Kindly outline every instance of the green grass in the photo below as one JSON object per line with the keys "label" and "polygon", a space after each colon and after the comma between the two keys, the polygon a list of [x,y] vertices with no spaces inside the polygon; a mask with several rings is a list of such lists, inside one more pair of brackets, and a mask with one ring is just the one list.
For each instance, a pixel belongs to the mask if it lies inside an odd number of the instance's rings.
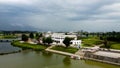
{"label": "green grass", "polygon": [[3,36],[3,38],[8,39],[14,39],[18,37],[11,35],[5,35],[7,36]]}
{"label": "green grass", "polygon": [[56,46],[50,49],[61,51],[65,52],[74,53],[78,51],[78,49],[77,48],[69,47],[68,48],[61,46]]}
{"label": "green grass", "polygon": [[111,42],[111,49],[116,49],[120,50],[120,42]]}
{"label": "green grass", "polygon": [[86,46],[91,47],[95,45],[99,45],[102,44],[103,41],[101,40],[97,37],[87,37],[89,38],[84,38],[82,39],[83,43],[82,42],[83,46]]}
{"label": "green grass", "polygon": [[[118,42],[108,41],[109,44],[108,44],[110,47],[110,49],[115,49],[120,50],[120,42]],[[103,46],[105,45],[101,46],[101,48],[106,48]]]}
{"label": "green grass", "polygon": [[[99,37],[89,37],[87,38],[82,38],[82,46],[85,47],[93,47],[94,45],[98,45],[103,44],[103,40],[100,40]],[[111,45],[111,49],[116,49],[120,50],[120,42],[115,42],[109,41],[110,45]],[[104,47],[103,45],[102,47]]]}
{"label": "green grass", "polygon": [[26,43],[21,43],[18,41],[13,41],[11,44],[14,46],[19,47],[25,49],[31,49],[39,51],[46,49],[47,47],[43,45],[32,44]]}
{"label": "green grass", "polygon": [[18,38],[16,36],[12,35],[6,35],[4,36],[0,36],[0,39],[13,39]]}
{"label": "green grass", "polygon": [[4,38],[2,37],[4,36],[0,36],[0,39]]}
{"label": "green grass", "polygon": [[118,44],[114,44],[110,47],[113,49],[119,49],[120,51],[120,43]]}

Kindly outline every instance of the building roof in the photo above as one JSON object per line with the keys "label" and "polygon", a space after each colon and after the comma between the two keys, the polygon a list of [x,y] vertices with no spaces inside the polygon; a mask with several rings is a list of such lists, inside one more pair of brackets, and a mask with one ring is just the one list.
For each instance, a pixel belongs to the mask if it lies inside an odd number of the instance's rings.
{"label": "building roof", "polygon": [[96,55],[97,55],[109,57],[114,58],[120,58],[120,53],[115,53],[102,51],[99,51],[94,53]]}
{"label": "building roof", "polygon": [[52,37],[64,37],[62,38],[69,37],[78,37],[75,35],[66,35],[63,33],[54,33],[53,32]]}

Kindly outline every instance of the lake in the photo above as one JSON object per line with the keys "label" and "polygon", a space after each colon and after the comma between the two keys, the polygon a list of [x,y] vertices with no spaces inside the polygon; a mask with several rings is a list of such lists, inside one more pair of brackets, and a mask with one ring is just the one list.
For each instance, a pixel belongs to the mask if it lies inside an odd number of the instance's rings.
{"label": "lake", "polygon": [[[48,52],[43,51],[43,52],[28,50],[23,51],[18,53],[9,54],[5,55],[0,55],[0,68],[119,68],[119,66],[112,65],[104,63],[97,62],[88,60],[78,60],[70,59],[69,57],[61,55]],[[12,49],[11,46],[12,45],[8,45],[6,45],[8,46],[6,49],[5,47],[5,52],[8,48],[8,50],[12,50],[14,50],[14,46]],[[4,50],[4,46],[2,49]],[[9,46],[10,46],[10,49],[9,48]],[[8,42],[7,44],[9,44]]]}
{"label": "lake", "polygon": [[21,50],[21,48],[15,47],[12,46],[10,42],[0,42],[0,53],[9,53]]}

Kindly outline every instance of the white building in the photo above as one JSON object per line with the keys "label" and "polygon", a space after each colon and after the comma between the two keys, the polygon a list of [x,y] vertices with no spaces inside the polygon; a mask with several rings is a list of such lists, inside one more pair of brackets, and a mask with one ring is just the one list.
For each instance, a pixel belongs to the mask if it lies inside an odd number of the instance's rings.
{"label": "white building", "polygon": [[53,33],[51,37],[52,39],[53,40],[58,44],[62,45],[63,43],[63,39],[64,41],[65,37],[63,33]]}
{"label": "white building", "polygon": [[71,40],[71,44],[72,42],[71,46],[78,47],[79,45],[79,48],[81,44],[81,40],[77,40],[77,36],[75,35],[65,35],[65,33],[53,33],[51,36],[52,40],[54,40],[54,43],[52,44],[64,45],[63,42],[65,38],[65,37],[69,37],[74,39],[75,40]]}
{"label": "white building", "polygon": [[46,37],[49,37],[53,34],[51,33],[53,32],[49,31],[43,35]]}
{"label": "white building", "polygon": [[80,40],[71,40],[71,46],[80,48],[81,46],[82,41]]}
{"label": "white building", "polygon": [[70,35],[77,35],[77,33],[72,31],[66,34]]}

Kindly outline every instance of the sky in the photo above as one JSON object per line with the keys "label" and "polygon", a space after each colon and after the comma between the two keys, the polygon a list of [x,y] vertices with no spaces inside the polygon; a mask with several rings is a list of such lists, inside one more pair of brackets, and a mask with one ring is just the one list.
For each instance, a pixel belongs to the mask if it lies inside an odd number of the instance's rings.
{"label": "sky", "polygon": [[120,0],[0,0],[0,30],[26,30],[45,31],[78,31],[82,30],[92,32],[96,32],[115,31],[120,31]]}

